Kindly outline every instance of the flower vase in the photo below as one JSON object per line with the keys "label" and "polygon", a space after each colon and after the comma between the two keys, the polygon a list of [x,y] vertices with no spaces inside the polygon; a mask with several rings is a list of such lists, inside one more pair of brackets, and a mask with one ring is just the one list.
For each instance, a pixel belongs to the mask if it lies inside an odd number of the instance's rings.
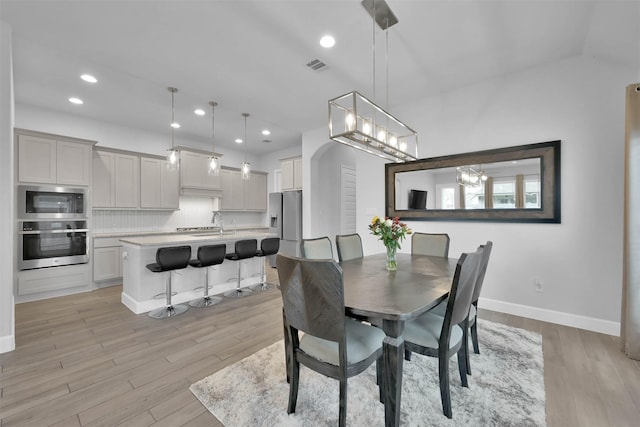
{"label": "flower vase", "polygon": [[397,248],[388,246],[386,247],[387,255],[387,270],[390,271],[397,271],[396,252]]}

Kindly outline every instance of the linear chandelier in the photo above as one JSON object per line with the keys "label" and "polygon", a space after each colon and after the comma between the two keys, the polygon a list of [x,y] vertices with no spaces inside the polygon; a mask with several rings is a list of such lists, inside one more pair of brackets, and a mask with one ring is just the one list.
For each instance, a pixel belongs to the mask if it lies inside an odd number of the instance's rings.
{"label": "linear chandelier", "polygon": [[[383,158],[400,163],[417,159],[418,153],[418,137],[415,131],[372,101],[356,91],[353,91],[329,100],[329,136],[332,140]],[[375,99],[375,24],[385,31],[386,35],[388,56],[388,28],[397,23],[397,19],[384,0],[364,0],[360,3],[372,17],[374,30],[373,39],[373,82]],[[387,103],[388,105],[388,58],[387,59]]]}

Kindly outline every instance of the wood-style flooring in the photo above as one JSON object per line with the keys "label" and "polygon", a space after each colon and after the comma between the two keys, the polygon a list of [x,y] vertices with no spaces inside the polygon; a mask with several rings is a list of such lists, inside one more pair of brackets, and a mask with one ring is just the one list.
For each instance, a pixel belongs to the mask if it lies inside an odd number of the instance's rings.
{"label": "wood-style flooring", "polygon": [[[188,390],[190,384],[282,338],[280,291],[274,289],[235,300],[227,299],[221,304],[204,309],[191,309],[181,316],[163,320],[150,319],[145,315],[135,315],[120,303],[120,285],[76,295],[16,305],[16,351],[0,355],[0,426],[221,426]],[[640,364],[625,357],[619,350],[619,338],[498,313],[480,310],[479,334],[482,334],[482,318],[538,332],[543,335],[547,422],[549,427],[584,426],[640,426]],[[276,277],[269,271],[271,281]]]}

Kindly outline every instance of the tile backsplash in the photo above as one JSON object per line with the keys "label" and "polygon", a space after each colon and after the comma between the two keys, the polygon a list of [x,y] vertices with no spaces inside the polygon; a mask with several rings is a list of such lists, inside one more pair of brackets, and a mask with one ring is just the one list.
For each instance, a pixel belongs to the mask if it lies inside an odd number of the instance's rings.
{"label": "tile backsplash", "polygon": [[[180,199],[179,210],[175,211],[116,210],[93,210],[93,233],[122,232],[173,231],[177,228],[211,226],[214,205],[211,198],[181,196]],[[266,225],[266,214],[250,212],[222,212],[225,227],[233,227],[234,221],[237,226],[256,225]]]}

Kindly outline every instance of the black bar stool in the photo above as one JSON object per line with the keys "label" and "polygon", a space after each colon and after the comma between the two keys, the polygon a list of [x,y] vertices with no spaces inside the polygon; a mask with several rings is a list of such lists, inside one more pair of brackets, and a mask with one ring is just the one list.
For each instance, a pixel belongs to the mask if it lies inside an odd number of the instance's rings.
{"label": "black bar stool", "polygon": [[191,255],[191,246],[178,246],[176,247],[162,247],[157,250],[156,255],[156,263],[146,265],[146,268],[155,273],[169,272],[166,283],[166,307],[153,310],[148,313],[149,317],[160,319],[171,317],[184,313],[189,307],[181,304],[173,306],[171,300],[172,293],[171,290],[171,281],[174,270],[187,268]]}
{"label": "black bar stool", "polygon": [[219,244],[217,245],[207,245],[199,247],[197,253],[197,259],[188,261],[190,266],[197,268],[205,268],[205,275],[204,296],[189,303],[190,306],[199,308],[213,305],[222,301],[222,298],[214,296],[212,297],[209,296],[208,273],[210,266],[219,265],[224,261],[226,252],[226,244]]}
{"label": "black bar stool", "polygon": [[257,250],[257,239],[248,239],[246,240],[238,240],[235,244],[235,252],[226,255],[226,259],[238,262],[238,267],[237,286],[235,290],[229,291],[223,294],[227,297],[237,298],[246,296],[252,292],[250,289],[242,288],[240,287],[241,279],[241,266],[242,260],[255,257]]}
{"label": "black bar stool", "polygon": [[[256,257],[264,257],[277,254],[279,250],[280,239],[276,237],[277,238],[268,238],[262,239],[261,244],[261,249],[256,252]],[[265,270],[265,260],[263,260],[261,267],[261,283],[251,286],[251,289],[256,290],[268,290],[273,286],[266,283]]]}

